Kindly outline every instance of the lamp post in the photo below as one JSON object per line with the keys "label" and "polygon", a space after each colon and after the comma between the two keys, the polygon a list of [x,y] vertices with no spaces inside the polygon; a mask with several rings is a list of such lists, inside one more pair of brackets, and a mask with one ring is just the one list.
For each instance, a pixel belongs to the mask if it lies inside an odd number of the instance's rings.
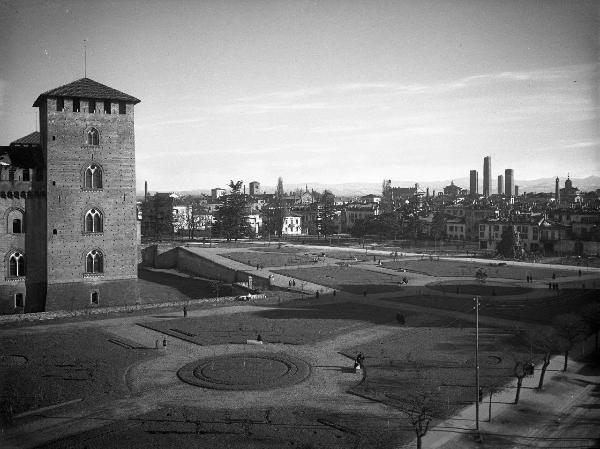
{"label": "lamp post", "polygon": [[479,296],[475,296],[474,300],[476,304],[475,308],[476,312],[476,336],[475,359],[475,365],[476,387],[476,430],[479,431],[479,388],[480,390],[479,381],[479,360],[478,362],[479,349]]}

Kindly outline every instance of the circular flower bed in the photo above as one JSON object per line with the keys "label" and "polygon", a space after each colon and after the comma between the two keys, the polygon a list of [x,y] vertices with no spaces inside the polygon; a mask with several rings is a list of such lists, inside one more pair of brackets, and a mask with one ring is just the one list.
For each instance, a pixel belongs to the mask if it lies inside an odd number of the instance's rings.
{"label": "circular flower bed", "polygon": [[180,379],[189,384],[206,388],[228,390],[262,390],[293,385],[304,381],[310,373],[310,366],[300,359],[284,354],[277,354],[265,353],[263,354],[239,354],[225,355],[212,358],[197,360],[182,367],[177,374]]}

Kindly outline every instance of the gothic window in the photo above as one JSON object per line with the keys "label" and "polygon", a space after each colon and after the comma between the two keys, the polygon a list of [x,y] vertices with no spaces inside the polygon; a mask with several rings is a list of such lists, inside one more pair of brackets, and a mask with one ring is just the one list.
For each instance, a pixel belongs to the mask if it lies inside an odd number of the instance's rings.
{"label": "gothic window", "polygon": [[10,255],[9,260],[9,276],[16,277],[25,276],[25,259],[24,255],[19,252],[15,252]]}
{"label": "gothic window", "polygon": [[97,250],[91,250],[86,256],[86,273],[103,273],[103,255],[101,251]]}
{"label": "gothic window", "polygon": [[86,168],[84,176],[84,187],[91,189],[100,189],[103,187],[102,182],[102,170],[97,164],[92,164]]}
{"label": "gothic window", "polygon": [[85,233],[99,233],[103,232],[103,218],[102,214],[99,210],[95,209],[90,209],[85,215]]}
{"label": "gothic window", "polygon": [[90,145],[99,145],[99,135],[98,131],[94,128],[91,128],[87,133],[87,144]]}

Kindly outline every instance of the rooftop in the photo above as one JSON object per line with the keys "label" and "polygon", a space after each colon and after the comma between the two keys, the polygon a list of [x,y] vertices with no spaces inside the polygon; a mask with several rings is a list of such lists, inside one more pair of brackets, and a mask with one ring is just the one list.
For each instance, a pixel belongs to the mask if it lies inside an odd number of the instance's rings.
{"label": "rooftop", "polygon": [[11,146],[25,146],[40,145],[40,133],[37,131],[35,131],[10,143]]}
{"label": "rooftop", "polygon": [[79,97],[83,98],[119,100],[136,104],[141,101],[134,97],[88,78],[82,78],[72,82],[50,90],[39,95],[33,105],[35,107],[39,107],[44,97]]}

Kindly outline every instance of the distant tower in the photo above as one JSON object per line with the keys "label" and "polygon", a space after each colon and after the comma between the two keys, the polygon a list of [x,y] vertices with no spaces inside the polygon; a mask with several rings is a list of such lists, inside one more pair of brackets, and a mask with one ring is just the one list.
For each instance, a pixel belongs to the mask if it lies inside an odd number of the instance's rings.
{"label": "distant tower", "polygon": [[558,205],[560,204],[560,192],[559,183],[559,179],[560,178],[556,177],[555,184],[555,204]]}
{"label": "distant tower", "polygon": [[262,195],[260,183],[256,181],[253,181],[249,183],[249,194],[252,195]]}
{"label": "distant tower", "polygon": [[512,169],[505,169],[505,195],[508,199],[509,198],[515,195],[514,182],[514,170]]}
{"label": "distant tower", "polygon": [[276,194],[279,196],[283,196],[284,194],[283,182],[282,177],[280,177],[278,178]]}
{"label": "distant tower", "polygon": [[504,177],[503,175],[499,175],[497,179],[498,196],[499,195],[503,195],[504,193]]}
{"label": "distant tower", "polygon": [[484,159],[483,174],[483,196],[486,197],[490,196],[492,191],[491,165],[491,157],[487,155]]}
{"label": "distant tower", "polygon": [[475,170],[471,170],[470,173],[470,194],[473,195],[477,195],[478,193],[478,172]]}
{"label": "distant tower", "polygon": [[515,185],[514,190],[514,194],[515,196],[519,196],[519,186],[517,185]]}

